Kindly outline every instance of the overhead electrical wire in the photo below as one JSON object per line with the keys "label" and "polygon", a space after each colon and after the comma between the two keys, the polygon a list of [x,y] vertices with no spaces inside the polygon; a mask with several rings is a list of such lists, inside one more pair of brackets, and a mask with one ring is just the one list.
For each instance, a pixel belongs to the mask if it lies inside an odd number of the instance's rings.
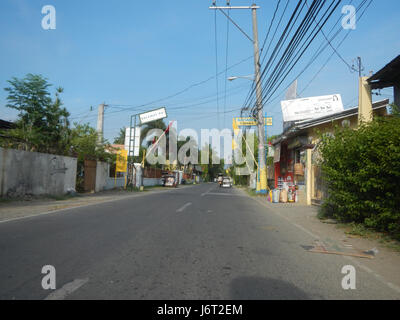
{"label": "overhead electrical wire", "polygon": [[[296,79],[302,76],[306,70],[310,67],[324,50],[328,47],[328,44],[322,43],[318,49],[316,50],[316,54],[311,58],[309,62],[300,72],[294,79],[291,83]],[[332,58],[336,54],[333,52],[317,72],[302,90],[300,93],[301,96],[304,92],[311,84],[322,71]],[[290,84],[281,91],[281,92],[275,95],[275,97],[270,99],[269,104],[275,101],[289,88]],[[370,0],[369,2],[362,12],[358,17],[359,22],[363,16],[373,1],[374,0]],[[344,37],[339,43],[336,48],[336,50],[341,46],[350,34],[352,30],[349,30]],[[331,43],[340,33],[344,29],[340,26],[338,30],[332,37],[330,40]],[[363,7],[368,0],[363,0],[356,10],[357,13]],[[338,21],[332,28],[328,35],[329,36],[332,32],[336,26],[341,20],[341,16]]]}
{"label": "overhead electrical wire", "polygon": [[[224,80],[225,84],[224,93],[224,112],[225,112],[226,108],[227,96],[226,94],[227,90],[227,85],[228,81],[227,76],[228,58],[229,48],[229,28],[230,24],[229,23],[229,19],[228,19],[226,28],[227,30],[226,35],[227,33],[226,40],[226,48],[225,67],[225,75]],[[225,113],[224,113],[223,118],[223,127],[225,127]],[[230,16],[230,10],[228,10],[228,17]]]}
{"label": "overhead electrical wire", "polygon": [[[263,69],[261,78],[263,82],[262,95],[265,102],[273,95],[304,54],[339,5],[341,1],[332,1],[328,7],[324,9],[326,1],[319,0],[315,0],[310,6],[297,29],[291,37],[282,54],[280,54],[292,30],[305,6],[305,2],[298,1],[289,21],[269,58],[267,63]],[[254,102],[254,90],[252,96],[248,103],[247,108]],[[318,16],[318,23],[313,29],[312,23],[317,20]],[[250,113],[253,113],[255,107],[253,107]],[[274,61],[280,56],[277,62]]]}
{"label": "overhead electrical wire", "polygon": [[[271,84],[268,88],[266,93],[264,93],[265,102],[268,102],[268,99],[273,95],[295,66],[316,37],[333,13],[339,5],[341,1],[338,1],[335,5],[334,1],[325,12],[322,18],[324,20],[321,25],[317,27],[313,30],[311,35],[307,39],[308,43],[304,47],[300,48],[303,50],[297,56],[297,53],[294,57],[296,60],[293,62],[291,62],[283,68],[279,70],[286,71],[283,76],[281,74],[275,78],[277,80],[277,84]],[[278,79],[282,79],[279,82]]]}
{"label": "overhead electrical wire", "polygon": [[216,77],[216,81],[217,101],[217,118],[218,128],[220,128],[219,109],[219,87],[218,68],[218,50],[217,23],[217,13],[215,9],[214,13],[215,13],[214,17],[214,21],[215,41],[215,59]]}
{"label": "overhead electrical wire", "polygon": [[[275,9],[267,34],[265,38],[260,52],[263,57],[260,64],[263,65],[264,60],[267,55],[269,51],[270,47],[274,40],[279,26],[280,25],[285,14],[289,3],[289,0],[286,1],[286,5],[284,9],[278,22],[271,40],[269,43],[267,50],[265,53],[263,52],[266,43],[269,38],[270,33],[271,29],[276,17],[277,12],[279,8],[281,1],[282,0],[279,0]],[[254,80],[246,97],[244,104],[244,106],[247,106],[247,104],[255,87],[255,83]],[[245,111],[249,108],[244,107],[241,111],[241,116],[244,110]]]}

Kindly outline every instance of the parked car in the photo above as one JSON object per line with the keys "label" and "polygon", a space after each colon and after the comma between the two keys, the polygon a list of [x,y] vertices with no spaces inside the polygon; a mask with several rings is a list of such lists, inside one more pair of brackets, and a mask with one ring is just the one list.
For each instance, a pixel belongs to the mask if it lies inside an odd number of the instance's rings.
{"label": "parked car", "polygon": [[222,187],[226,188],[230,188],[232,187],[232,183],[230,178],[225,177],[224,179],[223,177],[222,186]]}

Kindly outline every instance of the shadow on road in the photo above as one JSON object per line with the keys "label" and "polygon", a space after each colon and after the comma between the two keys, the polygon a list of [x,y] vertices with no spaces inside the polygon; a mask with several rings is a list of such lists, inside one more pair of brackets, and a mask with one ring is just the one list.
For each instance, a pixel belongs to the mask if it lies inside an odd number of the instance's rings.
{"label": "shadow on road", "polygon": [[232,280],[230,287],[230,298],[234,300],[304,300],[309,298],[306,293],[289,283],[281,280],[257,277],[240,277]]}

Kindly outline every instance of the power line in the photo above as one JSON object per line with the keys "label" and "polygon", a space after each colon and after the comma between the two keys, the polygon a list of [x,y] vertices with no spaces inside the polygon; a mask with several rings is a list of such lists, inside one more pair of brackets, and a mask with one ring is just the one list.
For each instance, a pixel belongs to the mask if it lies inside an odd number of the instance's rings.
{"label": "power line", "polygon": [[[323,30],[321,30],[321,33],[328,43],[329,45],[339,58],[343,61],[345,65],[351,69],[351,67],[347,61],[343,58],[337,50],[338,49],[334,48],[332,44],[325,34]],[[315,23],[319,26],[318,22],[314,20],[316,19],[314,17],[313,15],[313,19]],[[308,6],[307,0],[305,0],[306,5]]]}
{"label": "power line", "polygon": [[[309,62],[298,75],[294,78],[292,82],[302,76],[306,70],[310,67],[328,46],[324,41],[319,47],[316,52],[311,58]],[[300,95],[307,89],[332,58],[336,53],[332,53],[328,59],[305,87],[300,93]],[[338,30],[332,37],[329,42],[331,42],[342,32],[343,28],[340,26]],[[290,84],[285,88],[271,100],[270,99],[270,103],[274,102],[285,90],[287,90]],[[330,35],[339,22],[340,22],[342,18],[341,15],[337,21],[331,29],[328,35]],[[349,35],[351,31],[350,29],[348,32],[336,48],[339,48]],[[358,6],[357,10],[358,12],[367,1],[368,0],[363,0],[359,6]],[[364,10],[358,19],[360,20],[371,3],[364,9]],[[351,0],[350,4],[354,1]]]}
{"label": "power line", "polygon": [[[227,28],[226,46],[226,50],[225,69],[225,81],[224,104],[224,113],[225,111],[226,109],[226,100],[227,82],[228,82],[227,77],[228,56],[229,48],[229,20],[227,20]],[[225,112],[224,114],[223,119],[223,126],[225,126]],[[228,10],[228,18],[230,15],[230,10]]]}
{"label": "power line", "polygon": [[[298,79],[308,68],[316,59],[326,48],[328,44],[323,45],[321,44],[316,53],[311,59],[309,63],[306,66],[294,79]],[[300,94],[302,94],[311,84],[322,71],[332,58],[336,54],[333,52],[328,58],[322,66],[308,83],[305,87]],[[359,16],[357,21],[360,21],[363,16],[374,0],[370,0],[367,5]],[[278,94],[274,98],[269,101],[271,103],[277,100],[281,94],[283,94],[286,89],[290,86],[290,84]],[[336,48],[339,48],[347,38],[351,32],[350,29],[345,36],[341,41]],[[357,13],[367,2],[367,0],[363,0],[357,8]],[[344,28],[339,27],[338,31],[334,34],[330,41],[337,37],[337,36]],[[329,33],[330,34],[338,23],[341,21],[341,16],[335,25],[334,25]]]}
{"label": "power line", "polygon": [[215,42],[215,58],[216,76],[216,81],[217,99],[217,118],[218,128],[220,128],[219,115],[219,86],[218,81],[219,83],[218,74],[218,52],[217,33],[217,13],[215,10],[214,20]]}

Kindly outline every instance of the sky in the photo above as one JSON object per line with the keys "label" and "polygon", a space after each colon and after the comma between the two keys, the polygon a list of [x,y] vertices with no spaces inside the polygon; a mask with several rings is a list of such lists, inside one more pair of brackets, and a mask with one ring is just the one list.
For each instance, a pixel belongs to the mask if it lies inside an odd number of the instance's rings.
{"label": "sky", "polygon": [[[7,95],[3,88],[8,86],[7,81],[14,77],[21,78],[30,73],[44,75],[52,85],[52,95],[58,85],[64,88],[62,99],[71,116],[71,122],[86,123],[96,127],[98,105],[104,102],[108,105],[105,112],[104,127],[105,138],[111,142],[118,134],[121,127],[129,126],[130,115],[166,106],[168,115],[167,121],[177,121],[179,129],[192,128],[198,131],[203,128],[231,128],[232,118],[238,116],[252,84],[249,79],[241,78],[234,81],[226,81],[229,76],[245,76],[254,74],[253,45],[232,23],[228,25],[226,17],[220,12],[209,10],[212,0],[164,0],[144,1],[122,0],[117,1],[105,0],[0,0],[0,119],[14,120],[18,117],[16,111],[5,107]],[[358,92],[358,74],[348,69],[358,56],[362,57],[365,75],[376,72],[400,54],[400,2],[396,0],[374,0],[362,18],[356,20],[356,27],[337,51],[348,65],[335,54],[314,80],[317,72],[333,52],[330,46],[298,77],[298,88],[301,97],[341,94],[345,108],[357,106]],[[273,117],[273,126],[268,128],[268,135],[282,133],[282,117],[280,103],[284,96],[285,89],[307,64],[317,48],[327,40],[320,33],[279,89],[275,100],[264,105],[265,114]],[[258,0],[258,22],[260,46],[265,38],[278,0]],[[230,17],[252,38],[251,14],[249,10],[231,10]],[[53,5],[56,10],[56,30],[46,30],[42,29],[42,8],[46,5]],[[323,29],[327,33],[336,21],[342,17],[341,8],[348,3],[360,4],[361,0],[344,0]],[[277,30],[277,37],[282,32],[297,1],[289,0],[288,10]],[[388,98],[393,100],[393,92],[386,88],[379,96],[373,95],[373,101]],[[252,5],[251,0],[231,0],[231,5]],[[336,47],[345,34],[344,30],[331,44]],[[277,13],[282,13],[286,0],[282,0]],[[225,5],[225,1],[219,0],[216,4]],[[265,47],[271,42],[272,31]],[[226,66],[234,66],[225,73]],[[310,85],[304,89],[312,78]]]}

